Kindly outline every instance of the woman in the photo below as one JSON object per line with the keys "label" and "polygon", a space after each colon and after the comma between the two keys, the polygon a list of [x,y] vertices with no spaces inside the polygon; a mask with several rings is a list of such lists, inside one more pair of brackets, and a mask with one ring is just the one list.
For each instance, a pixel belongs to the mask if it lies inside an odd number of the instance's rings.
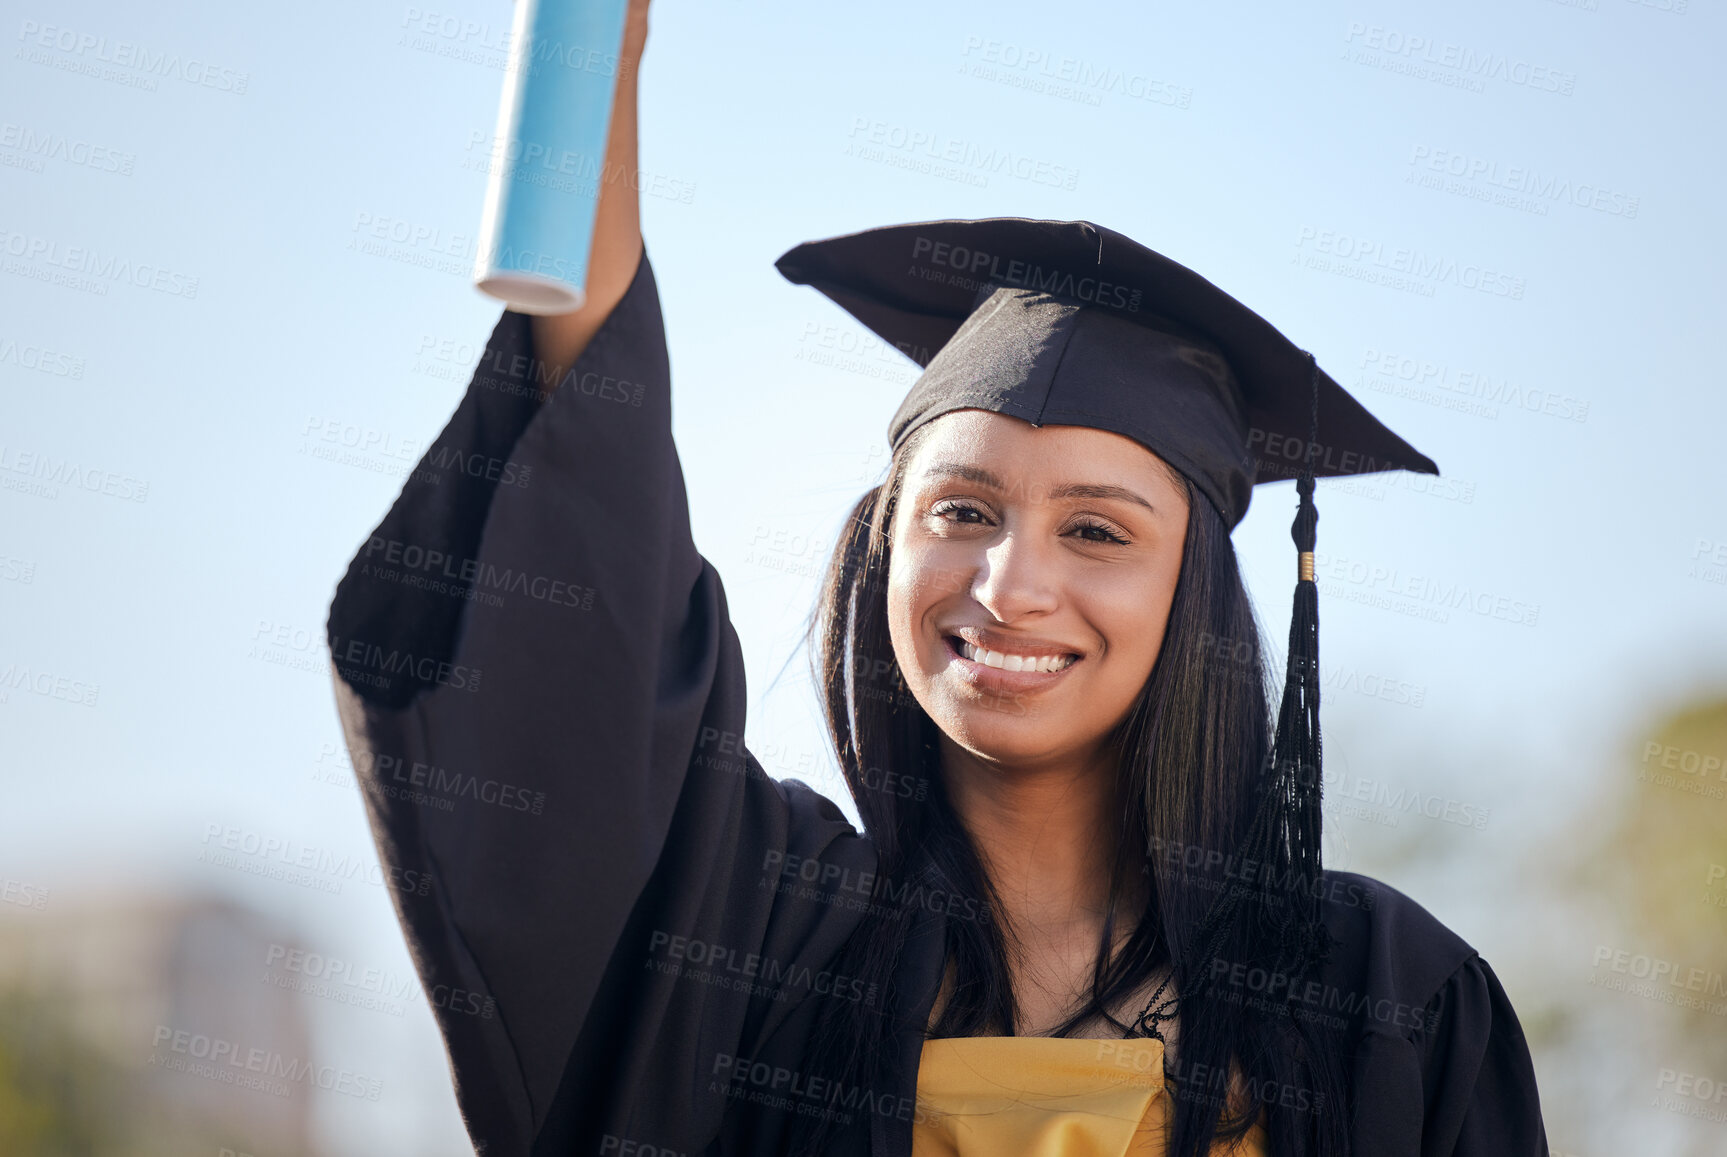
{"label": "woman", "polygon": [[[1256,631],[1228,537],[1267,466],[1244,455],[1242,439],[1282,433],[1315,447],[1319,407],[1366,440],[1376,464],[1302,461],[1308,474],[1431,465],[1320,375],[1287,373],[1293,349],[1267,325],[1193,275],[1112,232],[1081,222],[931,222],[800,246],[780,262],[928,365],[894,422],[889,478],[860,499],[831,563],[815,628],[829,724],[865,832],[806,784],[768,778],[744,746],[744,672],[718,573],[694,548],[670,422],[669,372],[656,290],[628,181],[611,178],[599,206],[588,302],[577,314],[540,318],[504,311],[459,408],[339,584],[328,622],[339,709],[398,911],[447,1046],[463,1116],[480,1153],[1200,1154],[1238,1138],[1248,1153],[1545,1153],[1533,1075],[1517,1020],[1486,962],[1408,898],[1358,875],[1317,871],[1317,734],[1310,581],[1301,585],[1292,685],[1274,745]],[[646,2],[630,12],[606,171],[635,172],[635,75],[646,34]],[[1075,297],[1061,277],[1085,246],[1124,255],[1133,318],[1089,275]],[[1148,314],[1214,306],[1220,332]],[[978,238],[1006,240],[1006,282]],[[1312,511],[1304,496],[1298,544],[1311,551]],[[899,263],[903,244],[929,259],[917,273]],[[1030,267],[1057,291],[1012,283]]]}

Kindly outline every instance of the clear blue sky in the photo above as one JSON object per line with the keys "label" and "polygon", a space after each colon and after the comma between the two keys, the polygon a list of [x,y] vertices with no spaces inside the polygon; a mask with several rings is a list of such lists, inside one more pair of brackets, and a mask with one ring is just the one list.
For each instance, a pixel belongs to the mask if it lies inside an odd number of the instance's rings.
{"label": "clear blue sky", "polygon": [[[723,573],[752,680],[750,743],[774,774],[803,774],[836,794],[799,655],[781,679],[835,520],[884,464],[884,426],[912,376],[814,291],[785,284],[771,262],[796,242],[890,222],[999,215],[1092,219],[1187,263],[1277,323],[1444,471],[1429,488],[1394,477],[1319,486],[1328,762],[1336,773],[1409,784],[1492,810],[1486,831],[1432,824],[1446,863],[1504,858],[1563,818],[1653,705],[1727,679],[1727,508],[1721,478],[1727,407],[1717,362],[1723,305],[1720,13],[1678,0],[1435,4],[756,3],[656,0],[641,99],[644,233],[661,285],[671,344],[678,434],[698,542]],[[394,969],[406,962],[383,891],[351,884],[337,897],[213,870],[195,859],[210,823],[369,855],[358,797],[313,776],[338,734],[318,640],[335,579],[453,407],[499,309],[467,282],[500,83],[506,0],[276,6],[4,1],[0,156],[0,672],[28,670],[36,686],[0,687],[0,876],[37,882],[68,903],[87,888],[153,882],[234,892],[298,922],[309,941]],[[402,1074],[379,1105],[320,1105],[329,1137],[376,1154],[432,1152],[455,1122],[428,1018],[383,1025],[330,1016],[329,1045],[360,1068]],[[1235,536],[1270,635],[1281,640],[1289,612],[1292,492],[1264,487]],[[1468,896],[1430,896],[1430,907],[1482,938]],[[1462,587],[1480,608],[1431,617],[1433,594]],[[353,465],[314,453],[362,437],[371,448]],[[991,151],[1023,160],[1025,177],[965,161]],[[1338,855],[1372,870],[1344,819]],[[269,639],[305,669],[252,657]],[[1519,752],[1518,778],[1481,756]],[[70,459],[82,484],[45,482]]]}

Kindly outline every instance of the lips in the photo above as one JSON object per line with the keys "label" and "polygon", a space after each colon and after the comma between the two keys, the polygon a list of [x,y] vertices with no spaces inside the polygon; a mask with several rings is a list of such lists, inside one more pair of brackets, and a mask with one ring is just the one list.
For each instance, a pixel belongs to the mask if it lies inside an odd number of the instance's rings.
{"label": "lips", "polygon": [[1045,672],[1062,670],[1078,658],[1071,654],[1023,655],[979,647],[955,637],[956,649],[964,658],[992,668],[1010,671],[1034,671]]}
{"label": "lips", "polygon": [[998,694],[1007,693],[1022,694],[1046,689],[1062,679],[1085,658],[1083,654],[1062,644],[1046,640],[1018,637],[982,628],[962,627],[942,635],[952,668],[970,685]]}
{"label": "lips", "polygon": [[945,629],[944,634],[977,648],[1014,656],[1036,658],[1070,656],[1076,658],[1084,657],[1081,650],[1058,641],[976,626],[954,626]]}

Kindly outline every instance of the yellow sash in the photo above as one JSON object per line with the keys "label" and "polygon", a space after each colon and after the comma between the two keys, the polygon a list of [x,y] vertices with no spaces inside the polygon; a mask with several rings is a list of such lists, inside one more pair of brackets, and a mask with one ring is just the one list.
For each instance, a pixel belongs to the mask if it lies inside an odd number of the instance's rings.
{"label": "yellow sash", "polygon": [[[913,1157],[1163,1157],[1171,1102],[1164,1088],[1163,1043],[1153,1038],[1107,1039],[987,1036],[930,1039],[923,1044],[917,1083],[917,1110],[913,1126]],[[1213,1152],[1238,1157],[1264,1157],[1265,1137],[1262,1121],[1248,1134],[1240,1148],[1214,1147]]]}

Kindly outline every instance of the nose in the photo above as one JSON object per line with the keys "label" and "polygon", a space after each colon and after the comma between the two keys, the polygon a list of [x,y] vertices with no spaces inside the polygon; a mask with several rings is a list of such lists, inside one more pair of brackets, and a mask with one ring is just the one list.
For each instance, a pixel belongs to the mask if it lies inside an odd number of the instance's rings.
{"label": "nose", "polygon": [[1027,616],[1054,611],[1059,603],[1059,582],[1058,565],[1049,546],[1015,530],[1009,530],[985,548],[972,580],[971,596],[1001,623],[1009,623]]}

